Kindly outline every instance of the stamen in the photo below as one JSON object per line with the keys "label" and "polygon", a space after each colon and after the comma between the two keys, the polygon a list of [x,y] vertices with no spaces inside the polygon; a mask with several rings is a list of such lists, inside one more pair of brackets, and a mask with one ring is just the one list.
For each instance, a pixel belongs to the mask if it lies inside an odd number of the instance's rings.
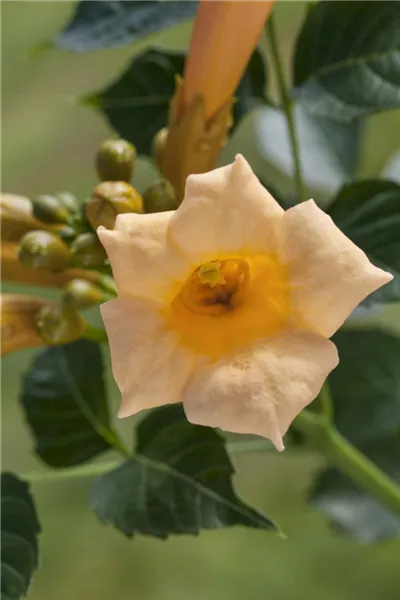
{"label": "stamen", "polygon": [[286,269],[273,254],[268,255],[261,254],[253,256],[243,256],[221,257],[197,265],[172,301],[168,316],[172,326],[182,336],[182,343],[202,354],[217,360],[227,353],[259,339],[272,336],[285,327],[292,317],[291,294]]}
{"label": "stamen", "polygon": [[217,316],[232,310],[243,302],[249,285],[249,266],[247,260],[239,258],[216,260],[205,263],[198,267],[183,287],[179,295],[180,300],[191,312],[199,314],[206,314],[210,316]]}
{"label": "stamen", "polygon": [[211,261],[213,262],[208,262],[200,266],[197,272],[199,278],[201,283],[209,285],[212,288],[216,287],[219,283],[221,285],[225,284],[225,280],[221,273],[221,265],[219,261]]}

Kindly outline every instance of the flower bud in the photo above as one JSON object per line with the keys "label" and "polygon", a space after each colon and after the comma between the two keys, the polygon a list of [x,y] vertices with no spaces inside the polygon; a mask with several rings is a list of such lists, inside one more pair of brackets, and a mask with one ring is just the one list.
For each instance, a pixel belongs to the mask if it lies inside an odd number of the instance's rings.
{"label": "flower bud", "polygon": [[57,197],[49,195],[41,195],[33,200],[33,213],[36,218],[44,223],[55,224],[67,223],[69,219],[70,214],[69,210],[65,207]]}
{"label": "flower bud", "polygon": [[152,156],[154,161],[161,172],[163,172],[164,153],[165,151],[166,142],[168,135],[168,128],[163,128],[157,132],[153,139],[152,144]]}
{"label": "flower bud", "polygon": [[71,245],[70,249],[75,263],[80,266],[88,268],[93,267],[97,267],[103,265],[107,257],[106,253],[100,241],[95,233],[89,232],[91,233],[85,233],[78,236]]}
{"label": "flower bud", "polygon": [[123,181],[108,181],[100,184],[94,189],[91,198],[87,201],[86,208],[86,216],[94,230],[101,225],[111,230],[114,226],[117,215],[124,213],[139,213],[143,212],[143,202],[141,197],[135,189],[129,184]]}
{"label": "flower bud", "polygon": [[154,213],[173,210],[177,209],[179,205],[172,184],[166,180],[160,180],[151,185],[144,193],[143,198],[144,207],[146,213]]}
{"label": "flower bud", "polygon": [[77,235],[77,233],[74,228],[69,225],[66,225],[66,226],[62,228],[57,231],[58,236],[65,242],[69,244],[74,240]]}
{"label": "flower bud", "polygon": [[33,217],[33,209],[31,200],[25,197],[13,194],[1,194],[0,201],[0,210],[1,234],[2,240],[14,241],[15,242],[19,241],[22,236],[29,231],[41,228],[42,224],[38,220]]}
{"label": "flower bud", "polygon": [[63,289],[63,300],[66,305],[78,310],[82,310],[99,304],[105,301],[107,297],[101,289],[94,284],[87,280],[78,278],[70,281]]}
{"label": "flower bud", "polygon": [[77,212],[80,208],[80,204],[78,200],[72,193],[68,192],[60,192],[56,194],[56,197],[63,206],[71,213]]}
{"label": "flower bud", "polygon": [[21,240],[18,251],[18,257],[25,267],[40,269],[44,269],[53,272],[62,271],[66,269],[70,261],[70,253],[67,245],[56,235],[52,233],[40,230],[37,230],[26,233]]}
{"label": "flower bud", "polygon": [[47,301],[42,298],[16,294],[2,294],[0,300],[1,345],[1,355],[5,355],[22,349],[37,347],[43,345],[43,341],[39,335],[36,326],[36,316],[41,309],[46,305]]}
{"label": "flower bud", "polygon": [[134,146],[124,139],[109,139],[102,143],[96,154],[96,169],[101,181],[124,181],[129,182],[131,179],[133,167],[136,155],[136,150]]}
{"label": "flower bud", "polygon": [[18,215],[22,217],[32,217],[32,203],[30,199],[26,197],[15,194],[3,193],[0,197],[0,207],[1,213],[12,214],[16,216]]}
{"label": "flower bud", "polygon": [[42,340],[49,345],[56,345],[69,343],[81,337],[85,333],[86,327],[85,322],[76,310],[70,307],[50,304],[43,307],[38,313],[36,317],[36,327]]}

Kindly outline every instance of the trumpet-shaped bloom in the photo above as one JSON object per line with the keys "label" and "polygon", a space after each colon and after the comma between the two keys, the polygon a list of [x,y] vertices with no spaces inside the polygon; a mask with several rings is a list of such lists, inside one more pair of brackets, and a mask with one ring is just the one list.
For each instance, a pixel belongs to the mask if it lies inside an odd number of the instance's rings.
{"label": "trumpet-shaped bloom", "polygon": [[353,310],[367,295],[391,280],[392,276],[371,264],[366,255],[339,230],[330,218],[311,200],[284,211],[260,183],[243,157],[239,155],[233,164],[201,175],[188,176],[184,201],[176,211],[145,215],[129,214],[118,215],[114,231],[99,228],[98,233],[111,261],[119,297],[102,306],[102,313],[109,337],[114,375],[122,395],[121,418],[143,409],[182,401],[188,418],[193,423],[218,427],[233,432],[258,434],[271,439],[279,450],[283,449],[282,438],[296,415],[317,396],[325,379],[338,362],[337,348],[329,339]]}
{"label": "trumpet-shaped bloom", "polygon": [[188,107],[198,94],[204,97],[204,106],[206,119],[210,118],[227,102],[234,92],[241,78],[274,4],[274,0],[248,0],[244,2],[239,2],[235,0],[200,0],[193,28],[189,51],[185,65],[182,108]]}

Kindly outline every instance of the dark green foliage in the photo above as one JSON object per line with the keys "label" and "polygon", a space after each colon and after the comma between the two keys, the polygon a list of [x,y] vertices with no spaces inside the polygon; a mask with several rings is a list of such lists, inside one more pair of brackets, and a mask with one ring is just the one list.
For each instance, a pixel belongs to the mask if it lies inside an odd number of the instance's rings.
{"label": "dark green foliage", "polygon": [[366,1],[350,2],[342,0],[320,2],[311,7],[297,41],[294,59],[294,70],[295,96],[305,109],[315,115],[346,121],[368,114],[400,107],[400,62],[398,58],[400,47],[400,1]]}
{"label": "dark green foliage", "polygon": [[237,124],[247,113],[264,104],[266,100],[266,90],[268,82],[268,73],[265,59],[259,50],[256,49],[253,54],[249,62],[245,73],[239,85],[235,95],[236,99],[234,106],[234,123]]}
{"label": "dark green foliage", "polygon": [[329,380],[334,400],[335,423],[341,433],[353,443],[357,445],[392,435],[400,430],[400,338],[377,329],[366,330],[341,330],[332,338],[338,348],[340,360],[338,367],[331,373]]}
{"label": "dark green foliage", "polygon": [[[400,536],[400,520],[398,516],[362,490],[347,477],[334,469],[327,469],[317,477],[311,496],[311,503],[326,514],[331,520],[335,528],[364,542],[374,542]],[[364,444],[360,447],[361,451],[391,477],[400,484],[400,430],[396,435]]]}
{"label": "dark green foliage", "polygon": [[202,529],[211,529],[239,525],[260,529],[275,529],[276,525],[267,517],[243,503],[236,495],[232,487],[231,479],[234,471],[225,447],[223,438],[213,429],[189,424],[180,405],[172,405],[155,410],[140,423],[137,429],[137,444],[135,458],[95,481],[91,491],[91,505],[101,521],[112,524],[129,538],[136,533],[163,538],[171,534],[197,534]]}
{"label": "dark green foliage", "polygon": [[24,377],[21,398],[27,421],[34,437],[36,452],[44,462],[53,467],[67,467],[79,464],[96,456],[108,448],[112,442],[103,373],[103,366],[99,345],[86,340],[80,340],[71,344],[57,347],[50,347],[37,354],[30,369]]}
{"label": "dark green foliage", "polygon": [[[336,192],[339,187],[353,178],[357,168],[363,124],[361,120],[356,120],[351,123],[340,123],[331,119],[318,117],[309,113],[299,104],[294,104],[295,125],[301,160],[303,178],[308,186]],[[254,123],[254,133],[259,152],[262,157],[289,177],[293,177],[294,165],[292,157],[286,117],[282,110],[273,106],[265,105],[257,113]]]}
{"label": "dark green foliage", "polygon": [[171,51],[167,52],[156,48],[152,48],[134,57],[122,75],[106,89],[84,99],[86,103],[92,104],[103,112],[111,125],[121,136],[134,144],[139,154],[151,155],[151,146],[153,138],[158,131],[166,125],[167,121],[169,102],[175,90],[175,77],[183,71],[185,55],[177,51]]}
{"label": "dark green foliage", "polygon": [[[338,348],[340,359],[339,365],[331,374],[329,378],[334,404],[334,423],[342,434],[389,475],[400,483],[400,338],[378,330],[350,330],[338,332],[333,339]],[[361,489],[347,477],[334,469],[328,469],[317,477],[310,501],[328,515],[335,525],[341,530],[365,541],[372,541],[384,538],[397,536],[400,532],[400,519]]]}
{"label": "dark green foliage", "polygon": [[41,530],[33,500],[29,490],[28,484],[10,473],[2,473],[1,478],[1,600],[16,600],[27,594],[32,575],[38,565],[38,550],[37,537]]}
{"label": "dark green foliage", "polygon": [[94,2],[90,0],[83,0],[78,3],[70,21],[56,39],[55,42],[58,47],[76,52],[92,51],[135,42],[143,37],[173,25],[185,19],[191,18],[194,14],[198,3],[190,0],[181,1],[153,0],[98,0]]}

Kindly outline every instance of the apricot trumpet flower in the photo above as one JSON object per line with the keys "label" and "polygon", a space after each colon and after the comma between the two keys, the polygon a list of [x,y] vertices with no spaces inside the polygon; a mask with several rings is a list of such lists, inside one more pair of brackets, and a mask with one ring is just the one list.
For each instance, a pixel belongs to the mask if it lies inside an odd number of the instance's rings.
{"label": "apricot trumpet flower", "polygon": [[121,418],[155,406],[182,401],[188,418],[193,423],[218,427],[232,432],[257,434],[270,438],[279,450],[283,449],[283,437],[295,416],[317,396],[326,377],[338,362],[337,348],[329,339],[354,309],[366,296],[392,279],[392,275],[371,264],[366,255],[337,228],[330,217],[311,200],[284,211],[260,183],[243,157],[239,155],[233,164],[201,175],[191,175],[187,181],[185,198],[177,211],[144,215],[130,214],[118,215],[114,230],[98,229],[98,234],[110,258],[119,298],[102,305],[102,313],[110,342],[113,372],[122,394]]}
{"label": "apricot trumpet flower", "polygon": [[252,0],[212,0],[200,1],[194,25],[187,59],[185,65],[182,89],[182,110],[190,106],[193,100],[199,95],[204,97],[205,120],[212,118],[232,96],[245,70],[266,21],[272,9],[274,1]]}
{"label": "apricot trumpet flower", "polygon": [[193,28],[189,51],[185,66],[183,81],[178,83],[175,95],[171,101],[168,124],[168,132],[163,153],[162,170],[167,179],[174,185],[179,201],[183,198],[185,182],[189,174],[206,172],[212,169],[226,141],[232,121],[233,94],[238,85],[267,18],[273,6],[273,1],[201,0],[199,5]]}

